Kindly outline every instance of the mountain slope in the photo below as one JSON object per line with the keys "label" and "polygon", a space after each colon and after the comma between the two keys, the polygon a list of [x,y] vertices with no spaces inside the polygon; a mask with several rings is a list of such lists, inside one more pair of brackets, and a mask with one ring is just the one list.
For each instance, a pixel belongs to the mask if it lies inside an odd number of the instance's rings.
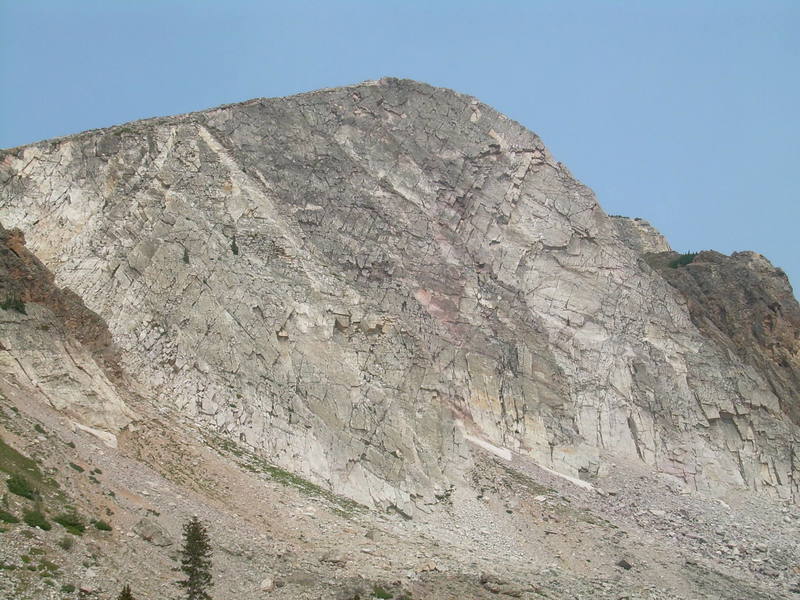
{"label": "mountain slope", "polygon": [[[798,592],[798,349],[800,309],[784,276],[756,253],[679,257],[660,234],[642,220],[610,217],[533,134],[470,97],[412,82],[389,79],[282,99],[257,100],[189,115],[149,120],[0,152],[0,224],[0,285],[0,596],[24,599],[116,596],[125,582],[143,599],[174,596],[181,523],[196,514],[209,524],[214,550],[215,598],[455,598],[786,598]],[[6,491],[12,474],[25,475],[41,494],[31,499]],[[54,521],[64,510],[79,514],[88,528],[76,536]],[[32,509],[54,523],[47,532],[23,522]],[[106,520],[111,530],[95,528],[89,521]]]}
{"label": "mountain slope", "polygon": [[2,157],[0,222],[24,230],[31,248],[55,272],[58,283],[77,292],[107,323],[127,372],[159,403],[246,444],[288,468],[365,503],[413,515],[422,512],[470,468],[469,445],[479,442],[505,458],[517,453],[571,477],[592,480],[618,458],[640,460],[685,482],[689,488],[722,494],[735,487],[749,487],[785,499],[798,498],[797,425],[785,414],[795,398],[780,398],[763,370],[736,355],[694,323],[685,297],[630,248],[592,194],[555,161],[535,135],[470,97],[408,81],[384,80],[281,99],[258,100],[183,116],[141,122],[6,151]]}

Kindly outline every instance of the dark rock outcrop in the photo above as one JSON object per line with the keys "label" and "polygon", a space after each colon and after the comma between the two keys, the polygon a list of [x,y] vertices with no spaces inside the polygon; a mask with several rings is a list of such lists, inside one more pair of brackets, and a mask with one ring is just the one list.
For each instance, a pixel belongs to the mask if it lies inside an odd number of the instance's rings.
{"label": "dark rock outcrop", "polygon": [[674,287],[686,298],[692,321],[704,334],[721,346],[728,348],[742,360],[764,374],[774,393],[780,400],[781,408],[796,424],[800,425],[800,308],[787,277],[781,269],[776,268],[763,256],[754,252],[737,252],[729,256],[712,251],[699,252],[690,263],[682,266],[669,267],[680,256],[673,252],[648,256],[647,260]]}

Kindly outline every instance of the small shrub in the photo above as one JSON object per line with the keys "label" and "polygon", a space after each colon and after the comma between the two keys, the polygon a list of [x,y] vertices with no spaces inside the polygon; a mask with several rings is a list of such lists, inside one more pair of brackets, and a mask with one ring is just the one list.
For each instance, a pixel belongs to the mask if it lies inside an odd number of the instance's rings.
{"label": "small shrub", "polygon": [[76,587],[74,584],[69,583],[67,584],[63,584],[60,589],[62,593],[71,593],[75,591]]}
{"label": "small shrub", "polygon": [[19,518],[12,514],[4,510],[0,509],[0,522],[9,523],[11,524],[20,522]]}
{"label": "small shrub", "polygon": [[24,513],[24,520],[27,525],[31,527],[37,527],[45,531],[48,531],[52,529],[52,525],[47,521],[45,517],[41,512],[34,510],[29,510]]}
{"label": "small shrub", "polygon": [[102,470],[100,468],[96,468],[92,470],[93,475],[94,474],[102,474]]}
{"label": "small shrub", "polygon": [[11,493],[33,500],[36,496],[36,492],[27,479],[19,475],[12,475],[7,482],[8,489]]}
{"label": "small shrub", "polygon": [[231,248],[232,252],[235,256],[239,254],[239,250],[238,246],[236,242],[236,238],[237,237],[233,236],[231,244]]}
{"label": "small shrub", "polygon": [[93,522],[94,527],[99,530],[104,531],[110,531],[113,529],[112,528],[108,523],[103,520],[97,520]]}
{"label": "small shrub", "polygon": [[77,447],[73,441],[70,441],[66,443],[66,445],[74,449]]}
{"label": "small shrub", "polygon": [[686,253],[682,254],[673,260],[669,262],[668,266],[671,268],[676,268],[687,265],[693,262],[698,253]]}
{"label": "small shrub", "polygon": [[382,587],[378,585],[374,585],[372,593],[375,598],[378,598],[384,600],[393,598],[393,593],[387,591]]}
{"label": "small shrub", "polygon": [[59,569],[58,565],[47,559],[42,559],[37,567],[39,571],[43,571],[43,576],[52,576],[56,574]]}
{"label": "small shrub", "polygon": [[77,535],[82,535],[85,530],[85,524],[81,517],[75,513],[62,513],[53,518],[53,521],[61,525],[70,533]]}
{"label": "small shrub", "polygon": [[64,535],[57,543],[62,549],[67,551],[71,550],[74,545],[74,538],[68,535]]}
{"label": "small shrub", "polygon": [[84,468],[79,465],[75,464],[76,463],[68,462],[69,466],[73,469],[80,473],[84,472],[85,470]]}
{"label": "small shrub", "polygon": [[0,304],[0,308],[4,310],[13,310],[22,314],[27,314],[24,303],[18,297],[12,296],[7,296],[5,300]]}
{"label": "small shrub", "polygon": [[190,262],[190,260],[188,250],[189,249],[185,248],[183,250],[183,259],[182,259],[185,264],[189,264]]}
{"label": "small shrub", "polygon": [[35,431],[41,434],[45,434],[46,432],[46,430],[38,423],[34,425],[34,427]]}

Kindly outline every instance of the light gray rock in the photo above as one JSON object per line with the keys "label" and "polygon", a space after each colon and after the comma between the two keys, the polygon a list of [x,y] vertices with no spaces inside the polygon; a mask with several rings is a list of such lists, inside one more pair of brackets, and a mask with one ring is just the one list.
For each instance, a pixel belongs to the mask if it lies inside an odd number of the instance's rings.
{"label": "light gray rock", "polygon": [[163,547],[172,545],[174,543],[168,531],[156,521],[148,517],[144,517],[134,527],[134,532],[142,538],[156,546]]}
{"label": "light gray rock", "polygon": [[194,114],[135,123],[10,150],[0,155],[0,222],[24,230],[30,246],[64,285],[76,291],[108,324],[126,368],[153,399],[254,448],[282,466],[361,501],[405,515],[435,501],[434,491],[458,481],[470,462],[471,439],[503,457],[519,452],[571,477],[591,480],[609,455],[633,457],[713,494],[744,485],[786,498],[798,499],[797,427],[780,407],[797,399],[779,399],[762,372],[698,330],[690,316],[685,297],[642,260],[641,253],[667,244],[643,225],[612,220],[533,133],[468,96],[412,82],[391,79],[280,99],[260,99]]}
{"label": "light gray rock", "polygon": [[265,577],[260,583],[260,590],[269,592],[275,589],[275,583],[272,577]]}
{"label": "light gray rock", "polygon": [[635,251],[641,254],[652,253],[671,252],[672,250],[666,238],[647,221],[640,218],[632,218],[616,215],[610,217],[616,228],[620,238],[623,243]]}
{"label": "light gray rock", "polygon": [[100,438],[111,446],[116,444],[116,433],[136,416],[126,404],[128,382],[118,368],[111,337],[102,319],[85,307],[75,295],[54,285],[52,274],[26,249],[24,237],[17,231],[8,231],[0,225],[0,307],[12,299],[19,301],[17,308],[0,308],[0,391],[25,396],[27,401],[35,400],[47,404],[69,416],[76,425]]}

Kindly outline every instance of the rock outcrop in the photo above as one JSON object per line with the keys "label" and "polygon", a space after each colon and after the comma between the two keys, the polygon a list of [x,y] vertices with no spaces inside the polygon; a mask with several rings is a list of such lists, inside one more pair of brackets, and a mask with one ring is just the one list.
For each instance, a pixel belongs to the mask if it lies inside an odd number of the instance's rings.
{"label": "rock outcrop", "polygon": [[652,253],[671,252],[672,250],[666,238],[647,221],[640,218],[632,218],[616,215],[610,216],[618,231],[621,239],[628,247],[641,254]]}
{"label": "rock outcrop", "polygon": [[118,354],[104,321],[86,307],[77,295],[54,285],[53,276],[25,246],[24,236],[17,230],[6,231],[0,224],[0,391],[12,389],[48,404],[60,410],[110,443],[114,443],[114,433],[129,423],[134,415],[124,401],[126,379],[120,367]]}
{"label": "rock outcrop", "polygon": [[[572,477],[590,479],[615,456],[632,457],[682,479],[692,488],[719,493],[739,485],[798,500],[798,425],[789,417],[797,403],[793,385],[775,386],[775,380],[797,381],[796,346],[785,345],[792,360],[779,368],[746,355],[753,340],[742,336],[740,353],[699,323],[690,298],[648,265],[641,253],[669,249],[664,239],[646,227],[609,219],[590,192],[553,158],[537,136],[473,98],[412,82],[392,79],[279,99],[260,99],[189,115],[144,121],[5,151],[0,156],[0,222],[24,231],[33,250],[56,275],[58,284],[73,290],[107,322],[126,369],[155,399],[252,446],[278,463],[357,499],[410,515],[433,502],[468,465],[471,440],[505,457],[517,452]],[[781,320],[780,339],[798,339],[795,321]]]}
{"label": "rock outcrop", "polygon": [[681,292],[686,299],[693,322],[703,334],[731,352],[761,373],[780,402],[781,409],[796,425],[800,425],[800,307],[794,297],[792,288],[785,273],[775,267],[763,256],[754,252],[737,252],[729,256],[711,251],[699,252],[687,265],[671,267],[678,256],[674,253],[650,255],[646,259],[669,283]]}

